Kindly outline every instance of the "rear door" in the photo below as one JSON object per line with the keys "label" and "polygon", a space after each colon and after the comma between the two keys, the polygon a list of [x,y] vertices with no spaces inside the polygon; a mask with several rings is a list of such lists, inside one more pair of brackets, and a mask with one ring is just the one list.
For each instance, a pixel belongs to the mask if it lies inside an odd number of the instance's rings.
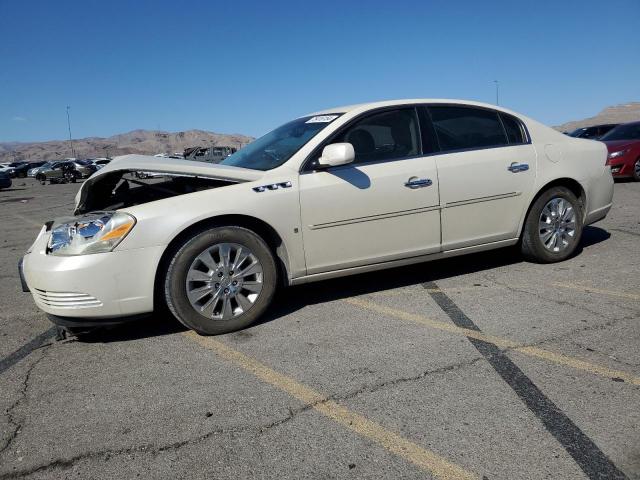
{"label": "rear door", "polygon": [[324,170],[309,168],[300,175],[300,201],[305,254],[308,274],[311,274],[387,261],[440,251],[440,231],[438,177],[434,157],[423,151],[417,112],[413,106],[386,110],[366,115],[333,136],[327,143],[349,142],[353,145],[356,156],[354,163]]}
{"label": "rear door", "polygon": [[517,118],[490,109],[457,105],[431,105],[427,109],[440,146],[437,163],[442,211],[442,249],[449,250],[483,244],[517,237],[519,224],[535,181],[536,163],[536,153],[528,138],[524,125]]}

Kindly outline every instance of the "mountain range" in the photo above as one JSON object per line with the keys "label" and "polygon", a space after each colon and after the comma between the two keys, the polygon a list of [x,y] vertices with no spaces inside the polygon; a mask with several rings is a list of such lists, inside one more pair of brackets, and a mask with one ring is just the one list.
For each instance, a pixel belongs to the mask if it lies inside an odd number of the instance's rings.
{"label": "mountain range", "polygon": [[228,146],[238,148],[252,141],[253,137],[240,134],[222,134],[200,130],[191,130],[179,132],[154,131],[146,130],[135,130],[130,132],[116,135],[107,138],[93,137],[73,140],[74,155],[73,156],[69,140],[59,140],[39,142],[10,142],[0,143],[0,162],[18,161],[23,160],[28,161],[61,159],[69,157],[84,158],[106,157],[133,153],[140,154],[149,154],[181,152],[187,147],[200,146]]}
{"label": "mountain range", "polygon": [[595,116],[584,119],[567,122],[554,128],[563,132],[570,132],[578,128],[601,124],[616,123],[624,123],[634,121],[640,121],[640,102],[632,102],[628,103],[607,107]]}

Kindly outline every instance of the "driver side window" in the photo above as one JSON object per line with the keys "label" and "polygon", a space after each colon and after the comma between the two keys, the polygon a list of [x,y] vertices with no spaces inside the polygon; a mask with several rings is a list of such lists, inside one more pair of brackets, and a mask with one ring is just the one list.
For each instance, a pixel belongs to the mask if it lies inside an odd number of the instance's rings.
{"label": "driver side window", "polygon": [[352,144],[355,152],[355,163],[390,160],[420,155],[420,147],[418,121],[415,108],[406,108],[396,110],[386,111],[368,116],[354,124],[332,141],[332,143],[347,142]]}

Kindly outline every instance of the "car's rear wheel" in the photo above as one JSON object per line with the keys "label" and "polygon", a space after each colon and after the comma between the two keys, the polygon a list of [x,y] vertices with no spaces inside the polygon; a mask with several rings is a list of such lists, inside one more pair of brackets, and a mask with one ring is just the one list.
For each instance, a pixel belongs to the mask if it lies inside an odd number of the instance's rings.
{"label": "car's rear wheel", "polygon": [[633,169],[633,173],[632,175],[634,180],[636,181],[640,181],[640,158],[638,158],[635,163]]}
{"label": "car's rear wheel", "polygon": [[552,187],[537,198],[530,210],[525,223],[521,241],[521,249],[524,256],[529,260],[542,263],[550,263],[564,260],[573,254],[579,244],[583,229],[581,205],[575,195],[568,189],[564,187]]}
{"label": "car's rear wheel", "polygon": [[274,256],[265,241],[251,230],[235,226],[214,227],[198,234],[183,243],[173,256],[167,269],[164,286],[164,296],[168,308],[181,323],[201,334],[222,334],[249,326],[261,316],[271,303],[277,284],[277,271]]}
{"label": "car's rear wheel", "polygon": [[64,181],[68,183],[75,183],[76,181],[76,176],[75,172],[71,170],[67,170],[66,172],[65,170],[63,177],[64,177]]}

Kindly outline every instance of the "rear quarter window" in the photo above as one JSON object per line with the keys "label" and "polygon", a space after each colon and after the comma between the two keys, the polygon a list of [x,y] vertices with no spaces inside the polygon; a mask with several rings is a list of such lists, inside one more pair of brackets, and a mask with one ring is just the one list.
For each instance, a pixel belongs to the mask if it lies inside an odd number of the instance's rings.
{"label": "rear quarter window", "polygon": [[527,143],[527,139],[523,124],[516,118],[506,114],[500,113],[501,118],[506,132],[509,144],[520,144]]}

